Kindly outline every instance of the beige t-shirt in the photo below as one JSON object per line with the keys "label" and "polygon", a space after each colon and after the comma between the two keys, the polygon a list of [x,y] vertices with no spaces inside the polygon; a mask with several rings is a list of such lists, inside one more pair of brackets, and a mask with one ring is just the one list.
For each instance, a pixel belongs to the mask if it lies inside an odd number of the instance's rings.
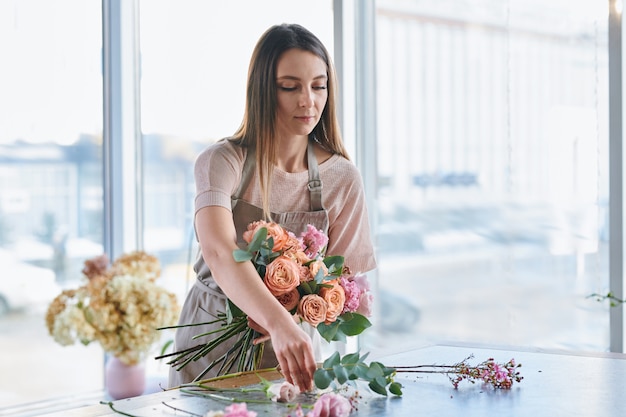
{"label": "beige t-shirt", "polygon": [[[346,264],[354,273],[370,271],[376,267],[361,176],[354,164],[340,156],[334,155],[319,165],[319,173],[322,184],[322,202],[329,215],[329,241],[327,255],[344,255]],[[195,210],[210,206],[221,206],[231,210],[231,196],[235,193],[240,181],[247,150],[228,141],[219,141],[201,152],[195,162],[195,177],[196,187]],[[273,172],[270,201],[270,211],[275,212],[309,211],[308,171],[291,173],[275,168]],[[261,207],[261,197],[258,176],[255,172],[248,188],[243,195],[243,200]]]}

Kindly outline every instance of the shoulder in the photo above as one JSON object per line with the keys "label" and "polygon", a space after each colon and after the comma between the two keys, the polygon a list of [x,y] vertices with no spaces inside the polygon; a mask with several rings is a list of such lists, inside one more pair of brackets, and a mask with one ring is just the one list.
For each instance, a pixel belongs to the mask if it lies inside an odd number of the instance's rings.
{"label": "shoulder", "polygon": [[197,155],[195,163],[196,167],[204,167],[212,165],[221,165],[226,164],[232,166],[233,168],[242,166],[246,155],[246,149],[232,142],[226,138],[224,138],[208,146]]}
{"label": "shoulder", "polygon": [[320,175],[329,177],[329,179],[336,178],[343,181],[361,181],[361,173],[353,162],[337,154],[334,154],[319,166]]}

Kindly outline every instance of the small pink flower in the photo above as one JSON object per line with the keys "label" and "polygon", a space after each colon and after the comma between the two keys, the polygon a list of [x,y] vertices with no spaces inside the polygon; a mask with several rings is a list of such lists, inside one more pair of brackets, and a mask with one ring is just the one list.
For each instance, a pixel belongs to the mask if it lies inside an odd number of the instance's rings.
{"label": "small pink flower", "polygon": [[257,417],[257,412],[247,410],[247,403],[233,403],[233,404],[225,408],[225,413],[223,417]]}
{"label": "small pink flower", "polygon": [[370,287],[369,282],[366,275],[364,274],[356,274],[353,278],[353,280],[363,292],[367,292],[370,291]]}
{"label": "small pink flower", "polygon": [[285,380],[283,383],[270,385],[267,390],[268,397],[273,401],[280,402],[290,402],[294,401],[297,395],[298,390],[295,386]]}
{"label": "small pink flower", "polygon": [[307,417],[348,417],[352,410],[352,406],[349,400],[343,396],[335,393],[327,393],[319,397],[315,403],[312,411],[307,414]]}
{"label": "small pink flower", "polygon": [[346,299],[342,313],[349,312],[354,312],[358,309],[360,302],[361,295],[361,291],[356,282],[345,277],[341,277],[340,280],[341,285],[344,289]]}
{"label": "small pink flower", "polygon": [[495,364],[494,367],[494,375],[495,379],[499,382],[505,381],[508,377],[508,371],[504,368],[499,365],[500,364]]}
{"label": "small pink flower", "polygon": [[306,231],[301,234],[300,240],[304,251],[307,256],[312,259],[320,255],[322,251],[328,242],[328,237],[321,231],[317,229],[313,226],[309,224]]}

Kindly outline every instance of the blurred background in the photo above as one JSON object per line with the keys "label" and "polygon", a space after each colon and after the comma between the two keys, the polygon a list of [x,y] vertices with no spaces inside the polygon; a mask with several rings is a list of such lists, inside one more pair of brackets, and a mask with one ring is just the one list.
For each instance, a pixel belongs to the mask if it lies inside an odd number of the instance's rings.
{"label": "blurred background", "polygon": [[[103,60],[105,32],[118,29],[103,21],[103,10],[115,0],[0,0],[0,229],[0,371],[0,409],[102,391],[104,355],[99,345],[60,347],[48,335],[43,318],[48,304],[63,289],[81,286],[83,261],[103,253],[142,248],[158,257],[163,267],[160,283],[183,299],[194,278],[191,268],[197,249],[193,233],[194,159],[204,147],[236,131],[243,113],[247,68],[253,46],[264,30],[275,23],[296,22],[316,33],[334,55],[340,75],[342,121],[345,143],[364,177],[379,266],[370,276],[376,297],[374,327],[359,340],[361,348],[381,355],[431,343],[464,342],[597,352],[610,350],[610,307],[587,296],[609,289],[609,85],[608,2],[585,0],[438,0],[316,1],[292,0],[207,2],[200,0],[136,0],[129,2],[135,18],[118,32],[135,48],[130,60],[122,60],[118,70],[137,83],[128,90],[135,100],[119,114],[132,128],[119,135],[106,131]],[[151,359],[147,364],[154,386],[166,378],[167,366]],[[133,200],[133,209],[107,212],[106,198]],[[107,156],[107,139],[122,147],[123,162]],[[107,182],[108,170],[124,173],[120,182]],[[130,227],[114,226],[119,218],[132,219]],[[111,229],[123,234],[123,243],[112,240]]]}

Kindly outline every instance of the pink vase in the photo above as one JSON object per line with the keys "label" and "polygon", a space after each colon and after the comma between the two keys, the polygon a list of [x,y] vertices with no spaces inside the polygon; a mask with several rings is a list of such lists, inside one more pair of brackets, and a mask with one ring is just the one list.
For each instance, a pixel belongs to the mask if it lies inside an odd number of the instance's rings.
{"label": "pink vase", "polygon": [[140,395],[144,392],[146,384],[145,371],[144,363],[133,365],[126,365],[117,358],[111,355],[108,359],[105,369],[105,383],[106,389],[111,398],[116,400],[133,397]]}

